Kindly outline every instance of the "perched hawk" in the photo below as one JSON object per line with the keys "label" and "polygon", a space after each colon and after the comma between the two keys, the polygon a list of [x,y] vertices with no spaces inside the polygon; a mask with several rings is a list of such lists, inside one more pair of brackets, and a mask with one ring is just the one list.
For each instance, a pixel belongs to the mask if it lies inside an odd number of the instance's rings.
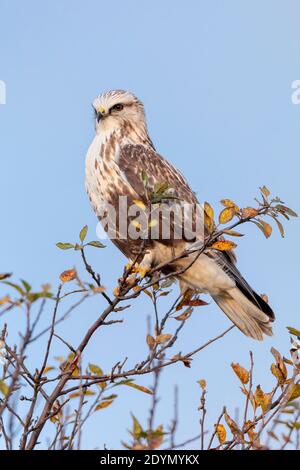
{"label": "perched hawk", "polygon": [[[160,236],[154,239],[150,236],[144,241],[140,237],[120,236],[120,219],[123,214],[119,201],[126,196],[129,206],[138,202],[147,204],[146,192],[161,185],[170,188],[173,200],[194,205],[199,204],[195,195],[182,175],[170,163],[157,153],[148,134],[143,104],[137,97],[126,91],[117,90],[101,94],[94,101],[96,134],[87,153],[86,164],[86,188],[91,203],[99,219],[107,224],[113,217],[106,208],[103,212],[103,207],[111,207],[115,210],[116,220],[111,222],[115,229],[112,240],[129,260],[134,260],[143,243],[145,247],[145,254],[142,264],[153,267],[176,257],[185,250],[202,242],[205,235],[205,228],[202,234],[197,233],[195,239],[189,239],[184,236],[180,238],[173,237],[175,224],[171,221],[172,229],[169,237]],[[208,249],[199,256],[194,252],[186,257],[178,259],[166,267],[163,272],[180,272],[178,276],[182,290],[190,288],[198,292],[208,293],[235,325],[246,335],[259,340],[263,339],[263,334],[272,335],[271,325],[274,320],[274,313],[266,302],[255,293],[239,272],[235,264],[235,256],[232,251],[219,251]],[[126,215],[129,225],[134,219]],[[146,186],[142,176],[147,179]]]}

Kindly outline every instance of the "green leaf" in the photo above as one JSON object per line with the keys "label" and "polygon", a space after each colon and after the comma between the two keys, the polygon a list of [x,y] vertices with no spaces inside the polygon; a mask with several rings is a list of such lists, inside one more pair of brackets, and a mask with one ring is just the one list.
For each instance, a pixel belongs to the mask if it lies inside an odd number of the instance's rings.
{"label": "green leaf", "polygon": [[30,284],[26,281],[21,279],[21,281],[23,285],[24,286],[27,293],[30,292],[31,288]]}
{"label": "green leaf", "polygon": [[148,176],[146,172],[144,171],[146,170],[142,170],[141,175],[141,179],[145,188],[147,187],[148,183]]}
{"label": "green leaf", "polygon": [[83,245],[77,244],[76,242],[74,249],[77,251],[81,251],[83,249]]}
{"label": "green leaf", "polygon": [[85,225],[80,232],[79,237],[81,242],[83,242],[85,239],[88,231],[88,227],[89,226]]}
{"label": "green leaf", "polygon": [[105,245],[103,244],[99,241],[92,241],[86,244],[89,246],[92,246],[98,248],[105,248]]}
{"label": "green leaf", "polygon": [[300,330],[297,329],[293,327],[287,327],[288,330],[290,334],[294,335],[300,338]]}
{"label": "green leaf", "polygon": [[74,245],[70,243],[66,243],[58,242],[56,245],[59,249],[66,250],[74,248]]}
{"label": "green leaf", "polygon": [[133,424],[133,433],[134,437],[139,438],[141,434],[142,432],[143,434],[143,429],[136,417],[132,414]]}
{"label": "green leaf", "polygon": [[22,288],[18,285],[14,283],[7,281],[3,281],[3,284],[5,284],[13,288],[19,292],[21,296],[22,294],[22,297],[25,293]]}
{"label": "green leaf", "polygon": [[89,362],[88,368],[89,366],[89,369],[93,374],[98,376],[102,376],[104,375],[102,369],[98,366],[94,364],[90,363]]}

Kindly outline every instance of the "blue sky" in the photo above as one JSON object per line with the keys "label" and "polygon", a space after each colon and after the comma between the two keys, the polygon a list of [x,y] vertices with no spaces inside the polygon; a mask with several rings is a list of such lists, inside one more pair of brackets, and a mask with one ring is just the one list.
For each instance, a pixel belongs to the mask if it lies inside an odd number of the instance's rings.
{"label": "blue sky", "polygon": [[[105,90],[117,88],[128,89],[136,93],[145,103],[151,136],[159,152],[180,168],[201,200],[206,199],[216,206],[222,197],[232,198],[241,205],[249,205],[262,183],[299,211],[299,149],[300,105],[291,104],[292,82],[300,78],[299,29],[300,4],[296,1],[226,1],[172,0],[145,2],[134,0],[104,2],[94,0],[78,1],[54,0],[50,2],[1,0],[0,59],[0,79],[5,81],[7,89],[7,105],[0,105],[1,205],[1,271],[13,271],[16,276],[30,280],[35,287],[47,280],[56,286],[60,271],[80,262],[74,253],[60,251],[54,246],[57,241],[73,241],[82,225],[89,224],[92,239],[95,235],[96,222],[84,190],[84,164],[86,151],[94,133],[91,103],[95,95]],[[172,418],[172,396],[175,382],[180,386],[180,424],[177,441],[198,433],[199,378],[206,378],[208,385],[209,420],[214,421],[223,403],[232,412],[240,396],[238,384],[230,369],[232,360],[247,365],[249,348],[256,356],[255,380],[267,391],[273,383],[269,373],[271,344],[287,354],[289,341],[285,326],[291,324],[299,328],[299,309],[297,299],[299,277],[298,220],[287,223],[287,236],[283,241],[276,232],[269,241],[253,226],[245,228],[247,235],[240,241],[237,251],[240,268],[249,282],[260,292],[267,292],[277,317],[273,338],[258,345],[235,331],[194,359],[192,369],[175,366],[165,371],[162,377],[158,424]],[[108,370],[115,361],[128,355],[132,364],[145,353],[146,316],[152,311],[149,299],[138,300],[132,310],[125,315],[125,324],[97,333],[87,351],[87,358]],[[118,447],[121,439],[125,439],[131,411],[143,421],[149,402],[147,395],[124,388],[115,404],[92,419],[90,429],[84,436],[84,446],[89,449],[98,446]],[[178,350],[189,351],[225,329],[229,324],[225,316],[213,304],[194,313],[178,343]],[[90,251],[91,264],[102,273],[104,285],[113,288],[124,264],[124,258],[109,242],[107,249]],[[99,312],[99,304],[92,302],[76,313],[59,332],[75,345]],[[22,319],[15,312],[11,320],[11,334],[19,328]],[[34,349],[29,360],[35,362],[40,352]],[[149,377],[139,383],[151,384]]]}

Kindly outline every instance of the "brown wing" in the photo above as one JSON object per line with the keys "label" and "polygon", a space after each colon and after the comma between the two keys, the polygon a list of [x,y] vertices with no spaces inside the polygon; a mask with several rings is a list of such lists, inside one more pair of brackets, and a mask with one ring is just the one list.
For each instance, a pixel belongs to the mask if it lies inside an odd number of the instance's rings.
{"label": "brown wing", "polygon": [[[167,183],[170,187],[174,189],[174,195],[181,201],[194,205],[199,204],[195,194],[190,187],[180,172],[175,168],[165,159],[161,156],[152,148],[139,145],[129,145],[123,147],[121,150],[118,163],[120,169],[128,182],[141,199],[143,199],[144,187],[141,177],[142,170],[146,173],[149,179],[148,183],[150,188],[154,188],[154,185],[160,183]],[[225,253],[215,253],[221,258],[225,257],[227,262],[235,263],[235,255],[231,250]],[[159,239],[164,243],[169,243],[170,240]],[[171,238],[172,244],[175,241]]]}
{"label": "brown wing", "polygon": [[165,159],[152,149],[141,145],[126,145],[121,149],[119,161],[119,167],[126,177],[127,180],[137,193],[142,195],[144,191],[144,187],[141,178],[141,174],[143,170],[148,174],[150,188],[153,188],[156,183],[168,183],[174,190],[177,197],[182,201],[193,204],[198,203],[197,198],[180,172],[176,169]]}

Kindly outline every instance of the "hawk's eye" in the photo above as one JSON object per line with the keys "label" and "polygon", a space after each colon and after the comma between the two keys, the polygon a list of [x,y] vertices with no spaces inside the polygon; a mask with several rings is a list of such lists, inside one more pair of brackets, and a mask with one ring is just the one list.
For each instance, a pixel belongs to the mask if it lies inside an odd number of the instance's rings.
{"label": "hawk's eye", "polygon": [[110,111],[121,111],[124,107],[124,105],[120,103],[116,104],[110,108]]}

